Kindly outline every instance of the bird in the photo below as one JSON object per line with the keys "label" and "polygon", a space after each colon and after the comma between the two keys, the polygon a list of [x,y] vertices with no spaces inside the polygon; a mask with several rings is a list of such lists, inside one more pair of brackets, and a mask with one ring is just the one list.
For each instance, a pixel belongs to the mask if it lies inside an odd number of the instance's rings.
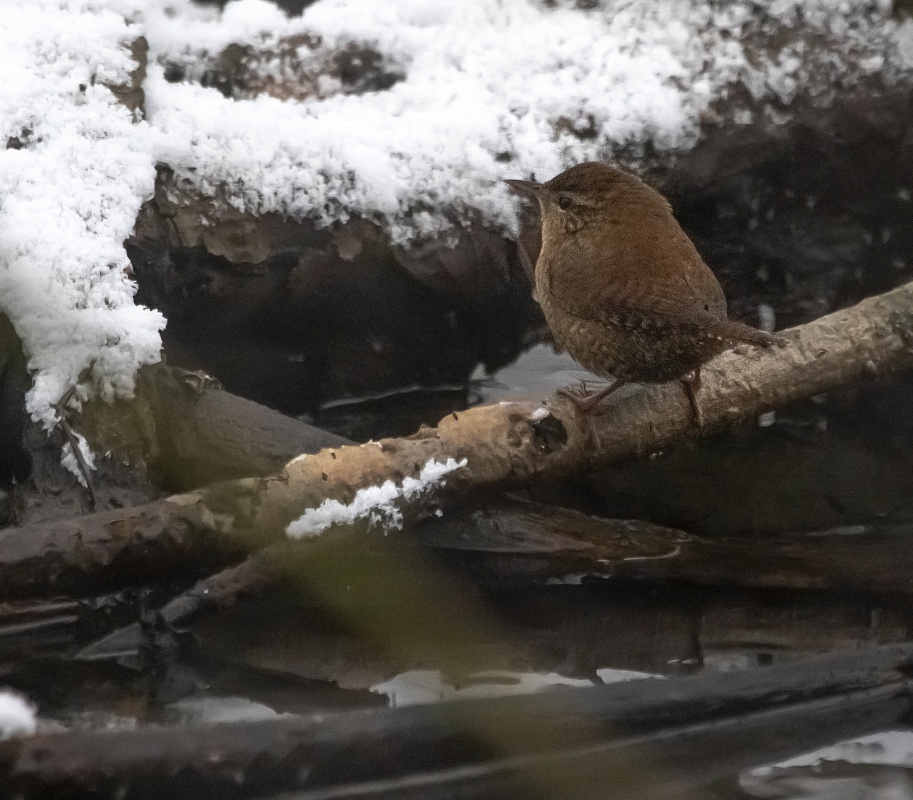
{"label": "bird", "polygon": [[534,294],[556,342],[586,369],[613,383],[599,392],[588,391],[586,385],[559,390],[583,414],[591,414],[606,397],[628,383],[653,384],[682,381],[697,427],[703,427],[703,414],[697,397],[701,386],[701,366],[717,355],[741,343],[768,348],[779,341],[769,333],[728,318],[726,300],[721,285],[678,223],[666,198],[633,173],[605,163],[585,162],[571,167],[545,183],[512,179],[505,181],[513,190],[538,201],[541,213],[542,246],[534,267],[520,243],[520,257],[533,274]]}

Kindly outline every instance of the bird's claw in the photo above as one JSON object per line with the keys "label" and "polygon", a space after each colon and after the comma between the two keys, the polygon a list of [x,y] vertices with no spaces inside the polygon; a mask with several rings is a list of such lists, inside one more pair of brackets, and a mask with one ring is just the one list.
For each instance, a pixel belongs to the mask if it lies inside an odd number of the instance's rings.
{"label": "bird's claw", "polygon": [[580,381],[579,385],[566,387],[557,391],[558,396],[565,398],[572,403],[579,413],[586,415],[590,415],[604,399],[622,385],[622,382],[616,381],[606,388],[599,390],[592,390],[588,389],[585,381]]}

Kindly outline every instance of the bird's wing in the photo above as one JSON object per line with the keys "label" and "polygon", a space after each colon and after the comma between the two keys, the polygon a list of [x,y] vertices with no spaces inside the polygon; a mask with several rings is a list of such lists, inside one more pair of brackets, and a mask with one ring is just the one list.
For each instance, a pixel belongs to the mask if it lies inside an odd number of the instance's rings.
{"label": "bird's wing", "polygon": [[616,321],[619,316],[637,321],[661,320],[706,323],[726,318],[726,302],[720,285],[683,231],[674,223],[672,231],[666,225],[661,239],[651,235],[656,228],[650,225],[632,225],[617,236],[604,238],[597,249],[587,250],[584,246],[564,251],[549,272],[549,283],[554,299],[568,311],[578,316],[605,321]]}

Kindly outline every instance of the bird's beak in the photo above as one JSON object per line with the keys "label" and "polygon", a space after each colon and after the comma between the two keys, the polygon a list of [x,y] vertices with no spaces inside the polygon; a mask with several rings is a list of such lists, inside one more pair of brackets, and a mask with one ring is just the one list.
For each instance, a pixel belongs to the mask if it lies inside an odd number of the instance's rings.
{"label": "bird's beak", "polygon": [[544,185],[532,181],[524,180],[508,179],[504,181],[518,193],[538,198]]}

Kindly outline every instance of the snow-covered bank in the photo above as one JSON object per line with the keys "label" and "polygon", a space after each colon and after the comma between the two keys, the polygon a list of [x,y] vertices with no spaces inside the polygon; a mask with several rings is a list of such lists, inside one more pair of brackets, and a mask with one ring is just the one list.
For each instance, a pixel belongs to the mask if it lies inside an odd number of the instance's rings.
{"label": "snow-covered bank", "polygon": [[105,84],[125,84],[136,65],[129,57],[128,46],[140,30],[125,21],[126,4],[59,2],[20,3],[8,0],[0,3],[0,140],[6,146],[0,150],[0,307],[10,318],[23,341],[35,382],[27,400],[29,412],[49,426],[56,420],[54,406],[83,373],[86,392],[106,398],[130,393],[137,368],[159,359],[161,314],[133,305],[134,285],[128,276],[130,265],[122,242],[130,235],[141,203],[152,194],[155,176],[153,156],[145,124],[138,124]]}
{"label": "snow-covered bank", "polygon": [[[183,12],[149,21],[151,59],[186,66],[189,75],[232,42],[275,55],[252,59],[249,67],[272,80],[275,94],[285,96],[280,84],[293,82],[350,45],[371,48],[401,79],[385,91],[346,94],[330,79],[303,103],[265,95],[237,102],[197,83],[168,84],[161,69],[152,71],[148,85],[150,119],[162,147],[161,156],[187,184],[208,195],[218,186],[236,208],[256,214],[274,211],[327,224],[358,214],[384,223],[395,243],[447,231],[474,218],[509,231],[516,228],[515,206],[500,180],[513,176],[550,177],[573,163],[650,146],[659,152],[691,147],[711,106],[738,86],[757,99],[789,103],[800,88],[826,90],[855,71],[880,71],[890,80],[896,68],[879,54],[894,27],[888,2],[770,2],[766,14],[754,3],[715,3],[696,0],[607,0],[588,10],[534,0],[397,0],[320,0],[295,19],[285,19],[265,0],[230,2],[222,16],[186,22]],[[854,69],[828,59],[809,64],[800,38],[773,54],[746,48],[753,32],[797,23],[801,6],[803,23],[839,38]],[[289,53],[281,42],[299,41]],[[739,121],[752,121],[746,110]]]}

